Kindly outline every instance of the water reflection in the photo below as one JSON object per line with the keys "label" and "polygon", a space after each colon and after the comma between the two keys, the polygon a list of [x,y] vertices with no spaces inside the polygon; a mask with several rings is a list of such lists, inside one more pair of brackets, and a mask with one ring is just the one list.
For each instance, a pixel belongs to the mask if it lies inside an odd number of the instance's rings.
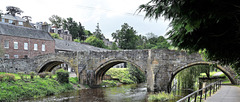
{"label": "water reflection", "polygon": [[[23,102],[147,102],[148,94],[145,82],[144,84],[137,84],[127,85],[123,85],[119,87],[100,88],[90,89],[86,89],[75,91],[70,92],[66,93],[62,93],[54,96],[42,97],[41,98],[24,100]],[[168,100],[168,102],[175,102],[179,99],[188,94],[192,92],[181,91],[175,93],[176,97],[176,98],[172,100]]]}
{"label": "water reflection", "polygon": [[59,94],[55,96],[51,96],[34,99],[26,100],[23,102],[146,102],[147,100],[147,93],[146,84],[135,84],[131,85],[123,85],[119,87],[102,88],[90,89],[84,89],[82,90],[65,93]]}

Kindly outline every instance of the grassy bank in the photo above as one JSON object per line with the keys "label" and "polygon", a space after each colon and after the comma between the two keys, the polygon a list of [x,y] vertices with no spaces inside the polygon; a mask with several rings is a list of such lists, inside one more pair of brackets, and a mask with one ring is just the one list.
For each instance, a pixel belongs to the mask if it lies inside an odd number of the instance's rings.
{"label": "grassy bank", "polygon": [[[0,75],[5,77],[0,80],[1,91],[0,92],[0,102],[5,101],[15,101],[26,98],[33,98],[57,94],[60,93],[69,91],[74,89],[73,85],[75,84],[76,86],[77,82],[77,78],[70,78],[69,83],[62,83],[62,84],[57,81],[56,82],[56,78],[52,78],[48,77],[44,78],[40,78],[39,76],[32,79],[31,80],[30,75],[25,75],[27,74],[22,75],[6,73],[2,73],[1,71]],[[21,76],[25,76],[24,77],[22,80]],[[6,77],[6,76],[10,76],[11,77]]]}

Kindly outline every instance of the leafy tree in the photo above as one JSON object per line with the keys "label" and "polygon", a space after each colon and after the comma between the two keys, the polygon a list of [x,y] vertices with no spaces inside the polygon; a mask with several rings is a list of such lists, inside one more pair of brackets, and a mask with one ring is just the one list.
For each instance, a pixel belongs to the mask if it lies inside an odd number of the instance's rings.
{"label": "leafy tree", "polygon": [[62,41],[62,39],[59,35],[59,34],[54,33],[50,33],[53,38],[57,39],[61,39]]}
{"label": "leafy tree", "polygon": [[103,41],[99,39],[95,36],[91,36],[87,38],[84,42],[88,43],[93,46],[102,48],[106,48],[106,46],[105,46]]}
{"label": "leafy tree", "polygon": [[127,65],[129,72],[130,75],[132,76],[129,78],[135,82],[140,83],[145,82],[146,79],[145,76],[144,72],[141,71],[136,67],[129,63]]}
{"label": "leafy tree", "polygon": [[137,32],[133,29],[134,28],[130,26],[126,23],[125,23],[120,27],[123,27],[119,30],[116,30],[116,32],[112,33],[112,36],[115,41],[116,42],[117,42],[120,48],[123,49],[136,49],[136,42],[137,44],[136,39],[137,39],[136,34]]}
{"label": "leafy tree", "polygon": [[96,31],[92,33],[99,39],[103,40],[103,36],[104,37],[102,33],[101,34],[101,30],[99,26],[99,24],[98,22],[96,27],[98,27],[94,30]]}
{"label": "leafy tree", "polygon": [[3,13],[1,9],[0,12],[0,18],[2,18]]}
{"label": "leafy tree", "polygon": [[64,19],[57,15],[52,15],[49,19],[52,24],[58,28],[59,28],[63,25],[63,21]]}
{"label": "leafy tree", "polygon": [[6,9],[7,13],[5,14],[12,14],[10,15],[15,16],[17,14],[22,15],[20,14],[24,12],[20,9],[20,8],[12,6],[7,6]]}
{"label": "leafy tree", "polygon": [[32,17],[30,16],[23,16],[22,18],[26,20],[28,22],[32,21]]}
{"label": "leafy tree", "polygon": [[76,21],[72,20],[74,19],[70,17],[65,20],[63,20],[63,28],[69,30],[70,31],[70,35],[71,33],[74,40],[75,39],[85,40],[85,35],[84,30],[85,30],[83,26],[82,26],[80,22],[79,21],[79,25]]}
{"label": "leafy tree", "polygon": [[111,48],[111,50],[118,50],[119,49],[116,43],[114,42],[113,41]]}
{"label": "leafy tree", "polygon": [[171,20],[170,26],[173,29],[168,32],[169,37],[172,41],[173,45],[181,49],[185,49],[191,52],[197,52],[200,50],[205,50],[206,57],[210,60],[218,61],[228,65],[234,65],[236,69],[239,69],[240,63],[240,56],[239,52],[240,44],[240,35],[239,37],[240,29],[240,15],[239,11],[240,3],[238,0],[227,0],[229,1],[223,0],[151,0],[146,4],[144,4],[139,7],[139,12],[143,11],[146,12],[145,17],[153,18],[157,19],[162,16],[166,18]]}

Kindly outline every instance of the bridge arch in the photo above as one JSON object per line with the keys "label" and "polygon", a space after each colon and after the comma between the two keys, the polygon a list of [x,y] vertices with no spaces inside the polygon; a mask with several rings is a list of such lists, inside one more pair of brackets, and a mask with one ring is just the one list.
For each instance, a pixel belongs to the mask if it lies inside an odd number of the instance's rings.
{"label": "bridge arch", "polygon": [[64,63],[71,67],[72,68],[73,68],[70,62],[60,59],[48,59],[48,60],[40,64],[39,65],[36,71],[38,73],[40,73],[45,71],[49,71],[50,72],[57,66]]}
{"label": "bridge arch", "polygon": [[[207,62],[195,62],[182,66],[178,68],[176,69],[178,70],[173,71],[172,75],[170,79],[170,82],[168,84],[168,90],[171,91],[171,85],[174,78],[179,72],[192,66],[199,65],[208,65],[215,64],[217,63]],[[233,69],[229,68],[224,67],[226,68],[223,67],[223,66],[217,64],[216,67],[218,69],[222,71],[228,78],[231,82],[233,84],[237,84],[236,79],[235,81],[235,77],[230,73],[234,73]]]}
{"label": "bridge arch", "polygon": [[103,78],[103,77],[108,70],[114,66],[121,63],[130,63],[140,70],[141,71],[145,73],[143,69],[138,65],[132,61],[124,59],[113,59],[108,61],[107,61],[103,63],[98,67],[97,68],[95,71],[95,77],[96,83],[98,86],[101,82]]}

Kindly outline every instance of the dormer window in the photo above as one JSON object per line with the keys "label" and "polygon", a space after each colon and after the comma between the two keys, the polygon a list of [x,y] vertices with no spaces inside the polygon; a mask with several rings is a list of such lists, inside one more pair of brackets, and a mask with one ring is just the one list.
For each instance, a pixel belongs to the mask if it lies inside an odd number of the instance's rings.
{"label": "dormer window", "polygon": [[19,21],[18,24],[19,25],[21,25],[22,27],[23,24],[24,23]]}
{"label": "dormer window", "polygon": [[9,23],[12,24],[13,22],[13,20],[9,20]]}
{"label": "dormer window", "polygon": [[4,23],[5,23],[5,19],[3,17],[1,21]]}

